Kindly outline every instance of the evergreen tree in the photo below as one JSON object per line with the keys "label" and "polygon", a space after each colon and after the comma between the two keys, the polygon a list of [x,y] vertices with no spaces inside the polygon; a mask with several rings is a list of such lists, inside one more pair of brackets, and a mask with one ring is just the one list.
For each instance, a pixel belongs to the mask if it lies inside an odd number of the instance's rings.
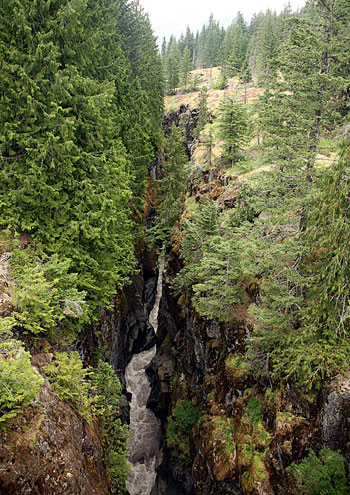
{"label": "evergreen tree", "polygon": [[219,107],[220,114],[220,118],[218,126],[218,136],[223,142],[222,148],[223,152],[223,157],[231,162],[232,167],[235,161],[239,160],[243,145],[248,141],[248,119],[246,109],[241,103],[237,103],[232,97],[227,99],[223,100]]}
{"label": "evergreen tree", "polygon": [[175,37],[171,37],[168,45],[168,49],[167,53],[165,66],[166,82],[166,86],[168,93],[173,93],[177,87],[179,83],[180,61],[180,53],[177,42]]}
{"label": "evergreen tree", "polygon": [[257,36],[257,47],[256,68],[258,75],[258,81],[262,84],[272,81],[276,78],[278,49],[279,47],[279,42],[276,30],[277,25],[276,20],[276,14],[268,10],[259,25]]}
{"label": "evergreen tree", "polygon": [[157,189],[158,200],[156,204],[156,212],[155,225],[150,229],[148,234],[151,242],[156,245],[161,246],[165,243],[169,242],[170,231],[179,219],[185,196],[187,177],[186,167],[188,159],[183,143],[183,139],[179,127],[178,129],[173,122],[170,135],[166,138],[165,147],[164,178],[158,181],[156,185]]}
{"label": "evergreen tree", "polygon": [[190,71],[192,70],[192,66],[190,49],[187,46],[184,50],[181,60],[180,65],[181,83],[184,87],[186,91],[189,85]]}
{"label": "evergreen tree", "polygon": [[227,67],[228,74],[231,76],[239,76],[246,66],[248,40],[247,27],[242,14],[239,12],[234,22],[228,30],[227,30],[225,38],[227,46],[226,50],[225,63]]}
{"label": "evergreen tree", "polygon": [[185,266],[182,268],[173,282],[172,287],[175,293],[179,295],[184,295],[187,297],[193,297],[193,286],[200,281],[199,274],[199,267],[202,259],[207,249],[208,243],[211,239],[219,234],[219,229],[217,207],[215,202],[209,200],[201,203],[198,214],[189,220],[184,218],[183,223],[184,236],[181,246],[181,257],[184,261]]}
{"label": "evergreen tree", "polygon": [[[329,12],[321,2],[314,12],[312,18],[292,18],[288,21],[290,25],[289,35],[279,58],[279,66],[283,79],[273,83],[263,97],[260,115],[260,127],[266,146],[284,166],[298,162],[310,171],[313,167],[322,126],[335,123],[338,118],[339,99],[335,98],[348,83],[348,76],[345,70],[341,75],[337,73],[338,62],[343,59],[346,44],[339,43],[339,35],[345,40],[350,39],[346,28],[347,2],[339,1]],[[315,17],[320,19],[314,22]]]}
{"label": "evergreen tree", "polygon": [[[0,116],[3,135],[0,142],[1,164],[0,205],[1,225],[30,233],[43,243],[48,251],[73,260],[71,269],[79,273],[78,287],[87,291],[96,305],[105,305],[117,287],[124,284],[133,265],[133,251],[129,204],[131,197],[130,177],[134,176],[141,187],[136,190],[140,196],[148,163],[158,142],[162,111],[162,89],[158,68],[155,73],[144,74],[145,63],[157,66],[158,57],[154,38],[150,37],[149,25],[133,13],[139,32],[130,53],[130,59],[126,58],[127,47],[121,45],[119,30],[123,25],[119,4],[111,0],[99,0],[95,2],[78,2],[73,10],[68,0],[35,2],[11,0],[1,5],[0,45],[4,56],[0,70],[6,96],[0,101]],[[145,55],[139,68],[134,48],[142,41],[154,52]]]}
{"label": "evergreen tree", "polygon": [[167,44],[166,39],[164,36],[163,39],[161,47],[161,55],[163,63],[164,63],[167,49]]}
{"label": "evergreen tree", "polygon": [[194,62],[195,48],[195,41],[194,36],[189,27],[190,26],[187,26],[185,35],[184,42],[185,48],[188,48],[190,52],[191,65],[193,66]]}
{"label": "evergreen tree", "polygon": [[208,95],[207,88],[205,87],[201,89],[199,98],[198,109],[198,118],[197,125],[193,132],[193,136],[194,138],[198,138],[200,134],[209,120],[209,112],[207,98],[208,100]]}
{"label": "evergreen tree", "polygon": [[127,149],[127,158],[132,178],[132,187],[137,205],[142,211],[146,179],[149,164],[153,159],[161,144],[162,138],[162,131],[164,84],[162,66],[155,38],[148,17],[140,6],[138,2],[129,2],[121,0],[121,13],[118,24],[123,51],[126,56],[129,67],[129,94],[127,99],[125,94],[123,100],[128,118],[124,122],[122,133],[123,142]]}
{"label": "evergreen tree", "polygon": [[212,129],[210,128],[208,132],[208,136],[205,136],[201,143],[202,146],[205,147],[204,159],[205,163],[211,167],[212,167],[213,163],[213,155],[214,141],[214,137]]}
{"label": "evergreen tree", "polygon": [[223,38],[222,32],[220,28],[219,22],[215,20],[212,14],[209,19],[208,25],[203,27],[198,43],[200,44],[201,64],[205,67],[214,67],[220,63],[220,55]]}

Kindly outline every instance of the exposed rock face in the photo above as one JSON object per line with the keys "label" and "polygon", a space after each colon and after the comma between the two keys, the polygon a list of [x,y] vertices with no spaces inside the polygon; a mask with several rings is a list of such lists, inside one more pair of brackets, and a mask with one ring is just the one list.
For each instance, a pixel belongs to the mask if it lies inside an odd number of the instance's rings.
{"label": "exposed rock face", "polygon": [[169,135],[172,124],[173,122],[178,127],[179,125],[183,132],[183,133],[186,150],[188,157],[191,158],[195,144],[195,140],[192,134],[197,125],[199,115],[199,111],[196,109],[190,109],[188,105],[181,105],[179,109],[172,112],[166,113],[163,122],[163,128],[165,135]]}
{"label": "exposed rock face", "polygon": [[322,436],[326,445],[333,450],[341,450],[346,457],[348,466],[350,466],[350,406],[350,373],[345,377],[340,376],[330,385],[328,394],[326,398],[321,423]]}
{"label": "exposed rock face", "polygon": [[8,261],[10,257],[10,253],[5,252],[0,257],[0,317],[8,316],[12,312],[13,308],[10,298],[11,292],[10,285],[9,287],[10,275]]}
{"label": "exposed rock face", "polygon": [[[245,288],[246,300],[234,308],[234,319],[228,324],[221,324],[199,316],[184,295],[176,299],[171,292],[171,282],[182,266],[178,255],[181,242],[180,230],[167,263],[160,313],[159,337],[162,343],[158,352],[158,375],[161,390],[154,388],[153,408],[158,411],[166,430],[167,420],[186,397],[201,413],[200,421],[192,429],[187,438],[189,452],[182,450],[176,452],[165,444],[163,461],[158,470],[158,478],[152,495],[174,494],[193,495],[299,495],[300,489],[287,468],[293,462],[300,462],[312,448],[317,454],[325,445],[342,452],[350,466],[350,377],[340,378],[313,395],[286,385],[282,387],[271,383],[268,376],[257,379],[237,362],[236,358],[245,352],[246,340],[251,331],[248,310],[249,304],[259,302],[259,294],[253,282]],[[219,212],[234,208],[243,184],[233,175],[226,175],[221,170],[192,167],[187,192],[198,204],[204,198],[216,199]],[[171,123],[180,121],[181,115],[187,115],[185,107],[166,117],[165,128],[170,129]],[[194,143],[189,139],[187,148],[190,155]],[[154,385],[156,381],[154,366],[150,372]]]}
{"label": "exposed rock face", "polygon": [[48,384],[44,384],[37,399],[37,403],[25,409],[24,413],[19,415],[10,423],[8,431],[0,433],[0,463],[2,467],[0,471],[0,492],[9,495],[32,495],[36,494],[55,495],[105,495],[109,493],[103,458],[102,444],[97,429],[89,425],[69,405],[58,400],[57,396],[50,390]]}

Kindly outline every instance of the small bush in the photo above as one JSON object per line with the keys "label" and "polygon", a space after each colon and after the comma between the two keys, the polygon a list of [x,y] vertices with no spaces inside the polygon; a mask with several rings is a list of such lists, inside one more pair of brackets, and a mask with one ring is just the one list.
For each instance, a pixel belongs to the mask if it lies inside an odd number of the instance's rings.
{"label": "small bush", "polygon": [[75,405],[79,413],[91,422],[92,405],[94,402],[94,397],[91,395],[92,391],[92,384],[88,378],[92,373],[91,369],[84,368],[78,352],[74,351],[69,354],[62,352],[55,354],[55,359],[44,367],[44,372],[49,379],[51,384],[59,399]]}
{"label": "small bush", "polygon": [[324,448],[320,451],[319,458],[314,451],[310,451],[309,455],[299,464],[293,463],[288,469],[298,481],[301,495],[349,495],[350,491],[346,484],[344,461],[344,457],[328,448]]}
{"label": "small bush", "polygon": [[8,420],[14,417],[23,410],[22,408],[30,404],[35,398],[44,382],[43,377],[37,374],[31,366],[30,356],[29,352],[26,352],[20,342],[15,340],[10,340],[0,344],[0,428]]}
{"label": "small bush", "polygon": [[105,445],[107,472],[112,494],[126,493],[126,488],[125,483],[129,467],[128,462],[129,452],[127,448],[127,442],[129,434],[129,430],[127,425],[123,425],[119,417],[120,413],[120,403],[122,386],[118,377],[109,363],[99,359],[97,367],[92,377],[95,395],[95,410],[102,417],[101,424],[101,431],[103,440]]}
{"label": "small bush", "polygon": [[10,260],[11,274],[14,280],[11,284],[12,294],[11,300],[15,308],[14,315],[18,323],[26,333],[51,335],[61,320],[69,318],[80,319],[84,316],[85,292],[79,292],[76,287],[78,273],[70,273],[71,260],[59,260],[57,254],[49,257],[38,251],[14,249]]}
{"label": "small bush", "polygon": [[189,435],[194,425],[198,422],[200,415],[198,408],[192,404],[190,400],[184,398],[175,408],[171,417],[168,418],[167,434],[167,443],[169,447],[181,450],[184,455],[189,455]]}

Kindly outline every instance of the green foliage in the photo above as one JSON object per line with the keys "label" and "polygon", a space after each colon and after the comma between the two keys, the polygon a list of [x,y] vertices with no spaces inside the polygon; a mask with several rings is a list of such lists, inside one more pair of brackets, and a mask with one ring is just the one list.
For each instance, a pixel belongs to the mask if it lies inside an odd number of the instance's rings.
{"label": "green foliage", "polygon": [[247,26],[241,13],[239,12],[236,18],[226,31],[223,47],[223,54],[224,64],[227,68],[227,71],[230,77],[240,75],[246,65],[247,61],[248,35]]}
{"label": "green foliage", "polygon": [[238,161],[241,157],[243,146],[248,140],[248,130],[249,126],[246,108],[243,104],[237,102],[232,98],[227,98],[221,102],[219,106],[220,116],[218,127],[218,136],[223,142],[222,149],[224,159],[228,160],[233,167],[235,161]]}
{"label": "green foliage", "polygon": [[190,221],[186,219],[183,223],[184,236],[181,248],[181,256],[185,264],[172,283],[173,290],[178,295],[183,294],[191,298],[192,303],[199,314],[212,318],[216,318],[220,321],[231,321],[234,314],[234,305],[241,301],[243,296],[242,291],[243,274],[240,266],[237,262],[239,246],[232,236],[232,232],[226,231],[227,235],[220,235],[216,202],[208,200],[200,204],[198,213]]}
{"label": "green foliage", "polygon": [[186,89],[188,88],[190,79],[189,80],[190,75],[191,74],[189,74],[192,69],[192,65],[190,49],[187,46],[184,50],[180,63],[180,67],[181,83],[184,87]]}
{"label": "green foliage", "polygon": [[218,416],[220,417],[216,417],[211,421],[215,424],[215,428],[213,432],[213,441],[220,437],[224,441],[225,447],[225,451],[228,456],[235,453],[236,447],[234,440],[234,431],[232,423],[232,420],[226,417]]}
{"label": "green foliage", "polygon": [[311,450],[306,458],[299,464],[293,463],[288,469],[297,479],[301,495],[348,495],[350,491],[346,484],[345,469],[344,464],[345,458],[339,454],[326,447],[320,451],[319,457]]}
{"label": "green foliage", "polygon": [[11,274],[14,280],[11,284],[12,295],[11,299],[15,310],[13,314],[19,326],[23,328],[25,333],[44,334],[53,338],[61,321],[65,319],[65,329],[61,331],[67,335],[69,327],[67,319],[71,318],[84,322],[85,292],[79,292],[76,287],[78,282],[78,274],[70,272],[71,260],[67,259],[60,261],[58,255],[46,256],[38,249],[34,251],[30,249],[24,250],[15,247],[12,252],[10,260]]}
{"label": "green foliage", "polygon": [[120,403],[122,387],[121,383],[110,364],[99,359],[97,367],[92,376],[92,381],[96,395],[94,399],[96,412],[101,416],[101,427],[102,437],[105,444],[107,471],[108,476],[112,493],[126,493],[125,481],[128,473],[128,461],[129,453],[127,447],[127,441],[129,433],[128,426],[123,425],[119,417],[120,413]]}
{"label": "green foliage", "polygon": [[[22,344],[18,341],[12,339],[0,343],[0,428],[4,428],[4,424],[10,419],[14,417],[22,411],[24,406],[29,405],[35,398],[45,380],[32,368],[30,358],[30,353],[25,351]],[[14,321],[7,317],[6,322],[6,330],[9,330],[13,325]]]}
{"label": "green foliage", "polygon": [[350,289],[347,285],[350,268],[346,239],[350,236],[350,222],[348,214],[348,197],[350,190],[349,170],[350,148],[350,139],[346,138],[342,144],[339,160],[333,166],[331,170],[326,170],[316,182],[313,197],[309,206],[308,227],[305,233],[306,241],[309,247],[309,256],[304,268],[309,277],[308,292],[308,299],[305,316],[308,326],[319,329],[325,337],[336,336],[345,337],[350,329],[350,315],[349,311]]}
{"label": "green foliage", "polygon": [[13,316],[9,317],[4,317],[0,318],[0,341],[5,341],[12,337],[12,329],[16,326],[17,322],[15,318]]}
{"label": "green foliage", "polygon": [[249,417],[250,421],[254,424],[257,424],[262,421],[262,407],[261,403],[259,399],[255,397],[251,397],[247,405],[246,412]]}
{"label": "green foliage", "polygon": [[0,219],[1,225],[29,233],[43,244],[47,253],[58,253],[60,259],[72,259],[70,271],[78,273],[78,289],[87,291],[91,312],[98,307],[109,305],[111,296],[126,282],[134,265],[133,246],[133,225],[131,221],[130,200],[134,198],[136,208],[141,206],[148,164],[160,142],[163,87],[160,60],[148,19],[134,5],[130,6],[111,0],[98,0],[94,2],[74,2],[74,9],[68,0],[34,2],[11,0],[1,5],[0,43],[2,54],[0,74],[6,96],[0,101],[0,121],[3,132],[0,141]]}
{"label": "green foliage", "polygon": [[169,43],[167,51],[165,66],[166,82],[166,86],[168,94],[172,94],[178,86],[179,82],[180,63],[180,59],[181,55],[175,38],[171,36]]}
{"label": "green foliage", "polygon": [[107,452],[106,460],[107,468],[106,467],[110,489],[112,494],[127,493],[125,482],[129,471],[129,467],[127,462],[129,455],[129,453],[125,447],[128,436],[128,429],[126,425],[122,425],[120,420],[114,422],[114,432],[116,439],[117,437],[116,445]]}
{"label": "green foliage", "polygon": [[43,369],[59,399],[75,405],[79,413],[83,416],[90,422],[92,421],[92,407],[94,400],[92,393],[92,386],[89,378],[92,373],[91,369],[84,368],[78,352],[72,351],[71,353],[61,352],[56,353],[53,361],[45,366]]}
{"label": "green foliage", "polygon": [[184,202],[187,178],[186,167],[188,160],[183,143],[181,132],[173,123],[171,130],[171,134],[166,138],[165,147],[164,178],[156,182],[158,199],[156,205],[156,214],[155,225],[148,232],[149,240],[155,245],[160,246],[170,241],[170,231],[179,219]]}
{"label": "green foliage", "polygon": [[206,244],[211,237],[219,233],[217,207],[215,201],[207,201],[200,205],[199,212],[190,220],[184,219],[183,224],[184,236],[181,247],[181,257],[184,261],[185,265],[181,270],[173,282],[172,287],[175,293],[179,295],[184,294],[188,296],[192,296],[192,285],[198,281],[197,269],[200,262],[206,249]]}
{"label": "green foliage", "polygon": [[213,86],[213,89],[217,89],[222,90],[226,89],[228,86],[228,78],[226,74],[225,70],[222,69],[220,73],[220,75],[216,82]]}
{"label": "green foliage", "polygon": [[192,285],[193,294],[193,304],[199,314],[212,318],[217,318],[222,321],[228,321],[232,319],[232,312],[236,303],[240,301],[241,295],[241,288],[238,282],[241,272],[236,262],[237,254],[237,245],[229,239],[225,239],[220,236],[213,236],[206,242],[206,249],[196,270],[197,282]]}
{"label": "green foliage", "polygon": [[59,399],[75,405],[79,413],[91,423],[93,413],[101,418],[101,430],[106,456],[107,472],[112,493],[126,493],[125,482],[128,471],[127,461],[129,454],[126,445],[128,437],[128,426],[121,423],[120,416],[120,396],[122,388],[120,381],[109,363],[99,360],[96,369],[84,368],[78,352],[68,353],[56,353],[53,361],[44,367],[44,371]]}
{"label": "green foliage", "polygon": [[198,117],[197,125],[193,131],[193,136],[194,138],[198,138],[200,134],[209,120],[208,98],[208,94],[207,87],[205,87],[201,89],[199,98],[198,109],[199,110]]}
{"label": "green foliage", "polygon": [[198,422],[200,415],[198,407],[194,406],[189,399],[184,399],[176,406],[171,417],[168,418],[168,423],[166,433],[168,447],[172,448],[174,454],[179,450],[186,456],[190,455],[189,448],[189,435],[194,425]]}

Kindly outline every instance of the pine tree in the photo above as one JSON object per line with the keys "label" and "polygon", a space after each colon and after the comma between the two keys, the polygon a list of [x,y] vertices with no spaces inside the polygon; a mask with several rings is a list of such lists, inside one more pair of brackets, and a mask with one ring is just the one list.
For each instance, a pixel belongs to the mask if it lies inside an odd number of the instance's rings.
{"label": "pine tree", "polygon": [[208,95],[207,88],[205,87],[201,89],[199,98],[198,109],[198,119],[196,128],[193,131],[193,136],[194,138],[198,138],[200,134],[209,120],[208,97]]}
{"label": "pine tree", "polygon": [[165,65],[166,83],[166,87],[169,94],[173,93],[177,87],[179,83],[180,61],[180,53],[176,39],[172,36],[169,41]]}
{"label": "pine tree", "polygon": [[247,50],[248,43],[247,26],[241,13],[239,12],[234,22],[228,30],[227,30],[225,39],[227,44],[225,62],[229,76],[239,76],[246,66]]}
{"label": "pine tree", "polygon": [[188,88],[189,84],[190,71],[192,70],[192,66],[190,48],[186,47],[181,58],[180,65],[181,84],[184,86],[185,90]]}
{"label": "pine tree", "polygon": [[248,119],[246,109],[241,103],[237,103],[232,97],[227,99],[223,100],[219,107],[220,114],[220,118],[218,126],[218,136],[223,142],[222,148],[224,159],[229,160],[232,167],[235,161],[239,160],[243,145],[248,141]]}
{"label": "pine tree", "polygon": [[165,145],[165,162],[163,163],[164,177],[156,183],[158,199],[156,206],[156,212],[155,225],[149,230],[148,235],[150,241],[157,246],[161,246],[169,242],[170,238],[170,231],[179,219],[183,205],[186,188],[187,177],[186,166],[188,162],[188,158],[185,149],[181,132],[173,122],[170,135],[166,138]]}

